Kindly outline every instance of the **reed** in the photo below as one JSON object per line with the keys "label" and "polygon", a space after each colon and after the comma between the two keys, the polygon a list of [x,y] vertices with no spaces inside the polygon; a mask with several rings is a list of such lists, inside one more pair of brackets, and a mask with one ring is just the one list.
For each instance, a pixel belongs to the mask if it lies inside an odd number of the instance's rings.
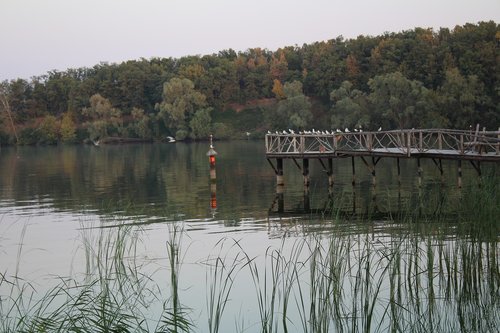
{"label": "reed", "polygon": [[161,324],[159,327],[159,331],[164,332],[189,332],[194,326],[192,322],[189,318],[189,309],[183,306],[180,301],[179,288],[179,281],[180,271],[184,255],[182,247],[183,243],[182,238],[185,233],[182,225],[175,223],[168,226],[169,236],[166,243],[170,272],[170,288],[171,292],[169,301],[164,303],[163,307],[164,309],[161,319]]}
{"label": "reed", "polygon": [[224,238],[215,245],[219,248],[217,256],[209,256],[205,262],[207,266],[206,279],[206,283],[208,292],[206,296],[206,300],[208,317],[208,331],[211,333],[219,332],[223,314],[229,301],[229,297],[236,277],[243,267],[241,253],[237,253],[231,258],[231,251],[235,246],[234,242],[227,252],[224,252],[228,239]]}

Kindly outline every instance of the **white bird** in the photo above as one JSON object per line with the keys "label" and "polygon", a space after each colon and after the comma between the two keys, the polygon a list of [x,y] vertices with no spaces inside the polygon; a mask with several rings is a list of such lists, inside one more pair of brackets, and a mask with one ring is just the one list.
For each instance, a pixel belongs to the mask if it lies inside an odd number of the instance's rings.
{"label": "white bird", "polygon": [[284,134],[289,134],[284,130],[281,132]]}
{"label": "white bird", "polygon": [[354,128],[354,131],[357,132],[358,132],[358,129]]}
{"label": "white bird", "polygon": [[327,129],[325,132],[328,136],[330,133]]}
{"label": "white bird", "polygon": [[295,132],[291,129],[289,129],[290,134],[295,134]]}
{"label": "white bird", "polygon": [[268,129],[267,134],[271,134],[271,133]]}
{"label": "white bird", "polygon": [[349,133],[350,132],[348,128],[346,126],[345,131],[347,133]]}
{"label": "white bird", "polygon": [[342,131],[341,130],[337,128],[336,131],[337,133],[341,133]]}
{"label": "white bird", "polygon": [[382,127],[380,127],[379,126],[378,131],[381,131],[382,129]]}

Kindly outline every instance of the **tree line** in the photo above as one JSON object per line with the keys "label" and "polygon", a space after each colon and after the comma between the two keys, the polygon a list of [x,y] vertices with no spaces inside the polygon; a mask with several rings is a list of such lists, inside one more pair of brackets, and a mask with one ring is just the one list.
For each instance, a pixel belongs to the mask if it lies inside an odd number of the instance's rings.
{"label": "tree line", "polygon": [[[436,30],[421,28],[376,36],[359,36],[354,39],[337,38],[300,46],[287,46],[274,51],[258,48],[239,52],[229,49],[212,55],[165,58],[140,59],[117,64],[101,63],[93,67],[53,71],[27,80],[19,79],[0,82],[0,144],[21,144],[75,142],[111,137],[137,138],[147,140],[160,139],[168,135],[181,139],[204,139],[211,133],[220,138],[239,136],[243,130],[258,134],[281,128],[305,129],[313,126],[319,129],[354,127],[375,129],[381,126],[386,129],[432,127],[466,128],[477,123],[496,129],[500,123],[500,25],[492,21]],[[252,109],[256,120],[246,124],[230,122],[228,117],[230,110],[264,99],[272,102]]]}

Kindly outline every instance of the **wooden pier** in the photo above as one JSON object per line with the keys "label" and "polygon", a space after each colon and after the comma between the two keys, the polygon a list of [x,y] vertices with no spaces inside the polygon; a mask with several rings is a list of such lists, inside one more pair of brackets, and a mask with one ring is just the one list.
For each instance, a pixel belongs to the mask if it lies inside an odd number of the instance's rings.
{"label": "wooden pier", "polygon": [[[283,159],[292,159],[297,166],[302,171],[305,187],[309,185],[309,159],[317,159],[322,165],[328,176],[329,185],[333,187],[333,159],[350,157],[352,162],[353,178],[353,186],[355,182],[355,157],[359,157],[372,174],[373,186],[376,182],[376,166],[382,157],[396,158],[398,171],[398,181],[400,181],[400,172],[399,159],[404,158],[416,159],[417,163],[420,183],[422,170],[420,164],[420,159],[425,158],[432,159],[443,176],[442,160],[456,160],[458,171],[458,186],[461,187],[462,182],[461,177],[462,161],[469,161],[481,177],[481,162],[500,162],[500,131],[479,131],[479,124],[475,130],[423,129],[415,129],[368,132],[359,131],[355,132],[333,132],[321,131],[293,133],[285,131],[267,134],[265,138],[266,152],[266,157],[276,174],[277,186],[284,185],[283,178]],[[302,159],[302,165],[297,161]]]}

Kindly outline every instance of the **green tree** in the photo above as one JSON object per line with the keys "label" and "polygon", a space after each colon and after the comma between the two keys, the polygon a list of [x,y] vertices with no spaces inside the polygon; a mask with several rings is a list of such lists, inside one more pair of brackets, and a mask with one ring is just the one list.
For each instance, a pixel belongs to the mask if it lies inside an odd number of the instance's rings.
{"label": "green tree", "polygon": [[429,95],[429,91],[425,88],[421,82],[407,79],[404,75],[399,72],[389,73],[391,74],[380,75],[369,80],[369,86],[371,90],[369,97],[373,111],[375,117],[379,117],[384,123],[384,128],[400,128],[417,127],[421,125],[421,121],[425,113],[433,108]]}
{"label": "green tree", "polygon": [[290,83],[285,83],[283,90],[286,98],[278,102],[274,126],[285,126],[297,129],[302,129],[307,127],[310,123],[312,119],[311,104],[303,93],[302,90],[302,83],[299,81],[294,81]]}
{"label": "green tree", "polygon": [[481,115],[477,111],[485,101],[485,97],[483,94],[483,86],[476,75],[471,75],[464,77],[457,68],[452,68],[446,72],[445,81],[438,91],[439,95],[439,105],[444,114],[453,126],[464,129],[481,121]]}
{"label": "green tree", "polygon": [[359,90],[353,88],[353,84],[349,81],[344,81],[338,89],[333,90],[330,94],[330,99],[333,103],[331,111],[332,111],[331,122],[332,128],[357,127],[361,126],[365,128],[370,127],[371,120],[369,112],[367,110],[367,101],[366,94]]}
{"label": "green tree", "polygon": [[[156,107],[159,111],[158,116],[164,123],[166,127],[176,134],[176,137],[188,135],[189,124],[195,113],[206,106],[206,96],[195,90],[193,82],[187,79],[173,78],[171,80],[164,84],[163,95],[163,101]],[[176,133],[180,131],[179,135]]]}
{"label": "green tree", "polygon": [[111,131],[119,132],[122,124],[121,114],[120,110],[113,108],[109,100],[103,97],[99,94],[95,94],[89,98],[90,107],[82,109],[82,114],[88,118],[88,120],[85,125],[87,126],[89,134],[91,140],[96,140],[100,138],[107,137]]}
{"label": "green tree", "polygon": [[150,126],[151,124],[151,118],[145,114],[143,109],[138,108],[134,107],[131,112],[134,122],[132,127],[135,133],[139,138],[146,139],[152,139],[152,131]]}
{"label": "green tree", "polygon": [[191,131],[190,136],[194,139],[199,139],[208,138],[212,130],[211,121],[211,117],[210,113],[212,112],[212,108],[204,108],[206,109],[201,109],[196,112],[191,120],[189,124]]}
{"label": "green tree", "polygon": [[234,130],[231,126],[231,125],[224,123],[217,122],[213,124],[213,131],[214,137],[218,138],[219,139],[225,139],[229,138],[233,136],[235,131]]}

